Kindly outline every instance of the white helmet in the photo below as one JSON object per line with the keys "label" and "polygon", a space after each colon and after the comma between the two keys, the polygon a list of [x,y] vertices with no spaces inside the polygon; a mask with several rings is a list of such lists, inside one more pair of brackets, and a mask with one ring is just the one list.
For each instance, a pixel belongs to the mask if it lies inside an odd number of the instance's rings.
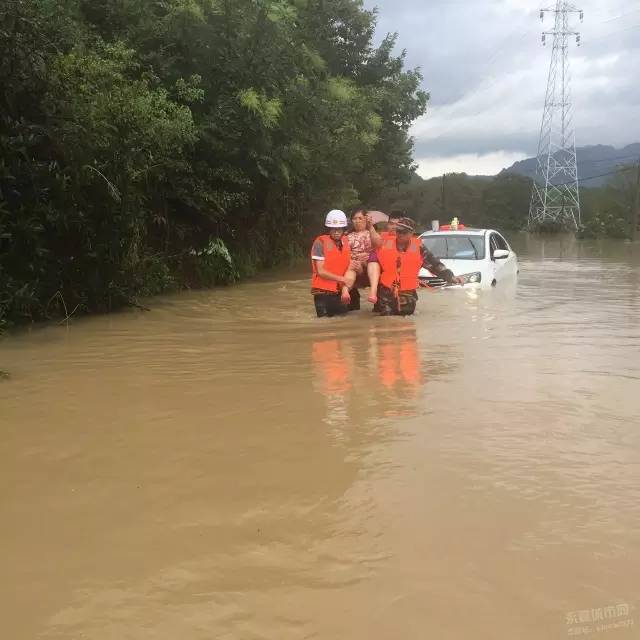
{"label": "white helmet", "polygon": [[325,226],[328,228],[348,228],[348,223],[346,215],[343,211],[339,210],[332,210],[327,214],[325,222]]}

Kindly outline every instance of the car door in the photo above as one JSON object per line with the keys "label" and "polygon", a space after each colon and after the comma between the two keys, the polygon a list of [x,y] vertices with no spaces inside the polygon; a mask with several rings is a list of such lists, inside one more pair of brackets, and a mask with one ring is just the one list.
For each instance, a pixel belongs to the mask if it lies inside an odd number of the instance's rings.
{"label": "car door", "polygon": [[[497,232],[492,232],[490,238],[490,254],[492,262],[494,266],[494,278],[497,282],[506,277],[512,277],[517,272],[517,259],[516,255],[512,250],[502,235]],[[495,260],[492,255],[496,249],[505,250],[509,252],[508,258]]]}
{"label": "car door", "polygon": [[509,251],[509,256],[506,261],[503,269],[503,273],[507,276],[512,277],[516,275],[518,271],[518,266],[517,255],[512,249],[509,244],[506,240],[500,233],[496,233],[499,247]]}
{"label": "car door", "polygon": [[489,239],[489,256],[491,261],[493,274],[493,280],[497,283],[503,278],[506,265],[506,259],[496,259],[493,257],[494,253],[497,249],[505,249],[500,241],[499,236],[496,232],[491,232]]}

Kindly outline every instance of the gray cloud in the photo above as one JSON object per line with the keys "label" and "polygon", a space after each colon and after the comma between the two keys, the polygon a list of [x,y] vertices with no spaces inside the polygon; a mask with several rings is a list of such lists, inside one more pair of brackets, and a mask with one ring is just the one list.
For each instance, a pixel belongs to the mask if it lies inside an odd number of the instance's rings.
{"label": "gray cloud", "polygon": [[[533,0],[438,0],[427,3],[423,0],[365,0],[365,6],[379,8],[378,37],[382,38],[387,32],[399,32],[398,49],[407,49],[407,65],[421,68],[424,76],[424,87],[432,96],[428,114],[415,124],[416,159],[426,161],[431,172],[438,170],[438,160],[446,170],[446,160],[469,156],[464,162],[473,165],[475,156],[493,155],[496,163],[505,157],[534,155],[536,150],[551,48],[540,46],[540,32],[552,26],[549,17],[542,26]],[[579,26],[584,46],[571,49],[572,76],[577,144],[613,144],[619,146],[640,140],[640,119],[637,115],[640,98],[640,84],[637,80],[640,63],[640,10],[624,0],[609,0],[606,4],[596,0],[585,0],[582,4],[585,14],[585,23]]]}

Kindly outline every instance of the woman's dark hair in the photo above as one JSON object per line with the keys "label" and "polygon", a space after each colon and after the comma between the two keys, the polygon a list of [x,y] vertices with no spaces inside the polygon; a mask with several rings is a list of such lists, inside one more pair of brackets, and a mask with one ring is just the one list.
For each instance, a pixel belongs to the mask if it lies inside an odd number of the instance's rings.
{"label": "woman's dark hair", "polygon": [[358,206],[352,210],[350,218],[351,220],[359,213],[366,215],[368,212],[367,208],[364,206]]}

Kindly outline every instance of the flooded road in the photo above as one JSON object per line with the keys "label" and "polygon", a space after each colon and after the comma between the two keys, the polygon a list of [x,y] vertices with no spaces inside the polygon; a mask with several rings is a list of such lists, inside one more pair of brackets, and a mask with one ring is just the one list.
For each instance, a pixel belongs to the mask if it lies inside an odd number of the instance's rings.
{"label": "flooded road", "polygon": [[173,640],[177,639],[372,640],[431,638],[439,640],[536,640],[577,636],[615,640],[640,637],[640,247],[622,243],[578,243],[571,239],[540,240],[523,236],[514,243],[522,261],[519,284],[485,292],[423,292],[415,318],[375,318],[365,311],[345,319],[315,320],[306,273],[298,272],[222,290],[183,294],[151,301],[152,311],[83,319],[67,327],[50,326],[10,337],[0,343],[0,366],[13,376],[0,384],[0,542],[3,578],[0,588],[3,639]]}

